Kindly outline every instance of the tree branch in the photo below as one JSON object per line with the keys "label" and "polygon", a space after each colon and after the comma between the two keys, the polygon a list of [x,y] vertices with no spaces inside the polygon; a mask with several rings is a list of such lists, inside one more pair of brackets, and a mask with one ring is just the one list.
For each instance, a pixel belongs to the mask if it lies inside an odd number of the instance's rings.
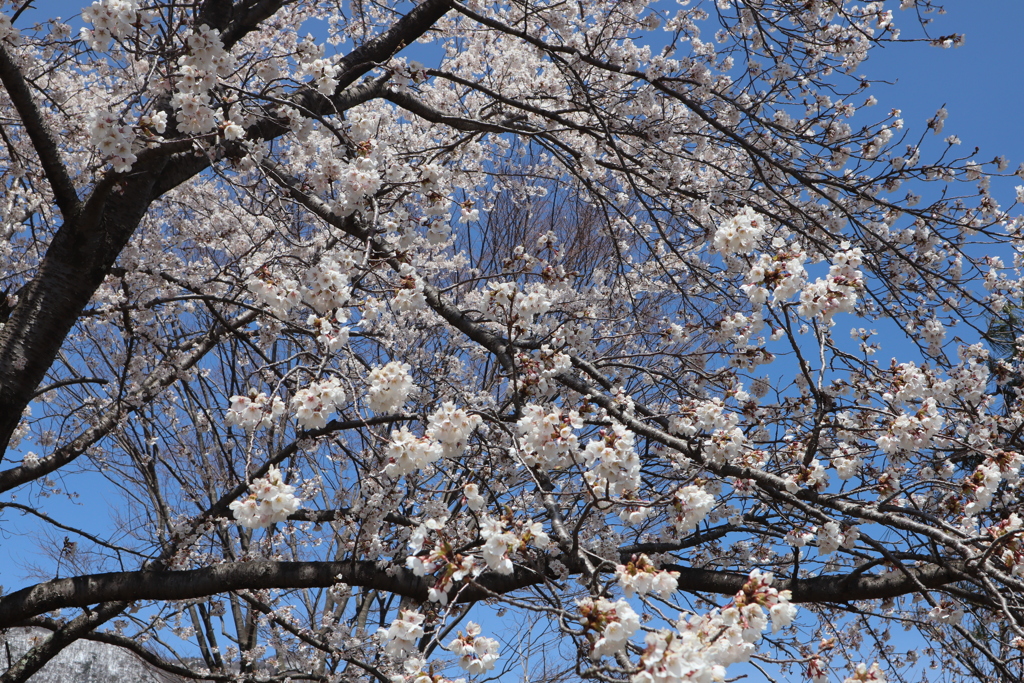
{"label": "tree branch", "polygon": [[0,683],[22,683],[38,671],[51,659],[68,645],[93,630],[100,625],[118,614],[128,605],[124,602],[105,604],[94,610],[89,610],[59,628],[44,642],[32,648],[0,676]]}
{"label": "tree branch", "polygon": [[32,97],[29,85],[6,47],[0,41],[0,79],[21,119],[27,133],[38,155],[42,168],[54,194],[54,200],[66,221],[73,219],[80,209],[81,204],[73,183],[61,158],[56,138],[44,120],[40,111]]}
{"label": "tree branch", "polygon": [[[92,421],[92,425],[71,442],[56,450],[47,457],[9,469],[0,471],[0,492],[4,492],[22,484],[38,479],[72,461],[113,430],[125,416],[134,412],[144,405],[163,389],[176,381],[182,371],[193,367],[213,348],[230,329],[217,327],[195,343],[195,346],[177,364],[165,366],[162,371],[153,372],[136,392],[126,401],[112,403]],[[256,318],[257,312],[249,311],[231,322],[233,328],[243,327]]]}
{"label": "tree branch", "polygon": [[[264,561],[224,564],[187,571],[141,571],[94,574],[44,582],[0,598],[0,628],[8,627],[49,611],[70,607],[84,607],[106,601],[188,600],[236,590],[323,588],[339,583],[384,591],[425,603],[433,578],[417,576],[405,567],[383,566],[379,562],[350,560],[335,562],[278,562]],[[944,566],[906,567],[904,571],[873,575],[854,573],[847,575],[826,575],[803,579],[777,579],[773,585],[778,589],[792,591],[792,602],[840,602],[890,598],[918,591],[920,587],[937,588],[966,578],[958,564],[952,563]],[[457,589],[456,602],[472,602],[543,583],[542,574],[518,565],[510,576],[487,571],[472,582]],[[679,572],[680,591],[732,595],[739,591],[749,578],[743,574],[665,564],[664,569]]]}

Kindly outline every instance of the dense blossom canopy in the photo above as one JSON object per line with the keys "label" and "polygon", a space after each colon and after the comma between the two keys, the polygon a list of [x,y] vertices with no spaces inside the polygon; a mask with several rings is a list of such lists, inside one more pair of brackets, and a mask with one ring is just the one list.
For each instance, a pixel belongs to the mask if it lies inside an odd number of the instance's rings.
{"label": "dense blossom canopy", "polygon": [[[990,188],[991,176],[1010,172],[1004,158],[957,157],[956,138],[943,138],[944,109],[917,131],[897,110],[879,111],[858,68],[875,44],[928,33],[929,2],[802,1],[472,0],[95,0],[76,19],[29,24],[28,2],[0,0],[0,282],[0,532],[34,518],[42,538],[67,538],[35,580],[0,592],[0,628],[35,625],[54,632],[0,674],[0,683],[24,681],[70,642],[88,637],[117,645],[178,676],[208,680],[441,683],[461,677],[589,678],[624,683],[720,682],[759,665],[790,681],[883,681],[941,663],[945,677],[1020,679],[1024,654],[1024,540],[1019,255],[1023,222]],[[48,515],[46,497],[86,495],[102,476],[120,525]]]}

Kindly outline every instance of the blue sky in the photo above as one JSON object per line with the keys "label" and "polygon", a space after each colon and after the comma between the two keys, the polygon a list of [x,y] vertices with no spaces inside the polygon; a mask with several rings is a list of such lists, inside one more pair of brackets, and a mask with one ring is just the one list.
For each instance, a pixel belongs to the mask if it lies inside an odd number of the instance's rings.
{"label": "blue sky", "polygon": [[[1024,106],[1024,61],[1020,46],[1020,32],[1024,27],[1024,3],[1019,0],[952,0],[946,3],[947,15],[936,15],[928,31],[932,38],[958,32],[966,35],[965,43],[959,48],[942,49],[922,44],[904,44],[873,50],[860,72],[873,79],[883,79],[894,83],[874,85],[870,91],[879,101],[878,108],[901,108],[908,128],[921,131],[939,107],[945,104],[949,114],[942,136],[954,134],[962,138],[961,153],[968,154],[975,146],[980,148],[975,158],[985,162],[1001,154],[1010,159],[1012,172],[1024,161],[1024,137],[1020,128]],[[1013,185],[1024,183],[1021,179],[992,182],[1003,207],[1012,203]],[[906,27],[904,36],[918,35],[911,25],[912,17],[909,12],[896,12],[897,25]]]}

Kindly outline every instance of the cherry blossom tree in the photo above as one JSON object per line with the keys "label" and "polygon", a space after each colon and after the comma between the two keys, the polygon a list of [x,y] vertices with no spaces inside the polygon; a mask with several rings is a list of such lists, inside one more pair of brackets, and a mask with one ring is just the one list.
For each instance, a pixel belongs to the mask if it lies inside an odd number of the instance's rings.
{"label": "cherry blossom tree", "polygon": [[[768,667],[793,681],[880,681],[938,663],[949,678],[1021,677],[1024,642],[1024,521],[1019,510],[1023,415],[1018,387],[1021,343],[991,356],[984,340],[994,318],[1021,305],[1020,220],[990,193],[990,177],[1008,171],[1005,159],[958,156],[954,138],[943,143],[944,109],[916,131],[897,111],[879,112],[858,67],[876,44],[926,34],[930,3],[738,0],[672,3],[637,0],[444,0],[356,2],[297,0],[96,0],[75,21],[28,24],[30,2],[0,2],[0,217],[4,234],[0,342],[0,528],[26,517],[67,540],[38,580],[0,594],[0,629],[34,625],[52,633],[0,674],[0,683],[23,681],[78,638],[116,644],[175,676],[215,681],[342,680],[424,683],[501,675],[659,683],[724,680],[746,666]],[[39,496],[79,495],[101,476],[111,483],[120,528],[48,515]],[[892,638],[906,627],[942,644],[919,653],[920,640]],[[956,35],[921,39],[949,48]]]}

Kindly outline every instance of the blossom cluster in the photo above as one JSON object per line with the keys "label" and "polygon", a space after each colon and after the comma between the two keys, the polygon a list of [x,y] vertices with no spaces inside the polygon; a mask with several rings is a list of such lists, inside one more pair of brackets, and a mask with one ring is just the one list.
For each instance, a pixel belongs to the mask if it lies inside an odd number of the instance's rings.
{"label": "blossom cluster", "polygon": [[616,578],[626,597],[631,598],[636,594],[644,596],[652,592],[664,597],[669,596],[677,590],[679,572],[658,570],[647,555],[641,553],[638,557],[634,555],[626,565],[616,565]]}
{"label": "blossom cluster", "polygon": [[864,287],[863,273],[859,269],[864,257],[862,249],[858,247],[850,249],[846,244],[846,249],[835,254],[827,277],[806,285],[800,295],[799,313],[807,317],[820,316],[827,321],[832,319],[836,313],[853,311],[859,296]]}
{"label": "blossom cluster", "polygon": [[673,494],[670,520],[673,526],[679,534],[686,534],[694,529],[703,521],[714,506],[715,497],[697,485],[689,485],[678,489]]}
{"label": "blossom cluster", "polygon": [[397,313],[410,313],[420,311],[427,307],[422,278],[417,275],[415,269],[408,264],[402,264],[399,272],[400,278],[399,285],[391,302],[392,309]]}
{"label": "blossom cluster", "polygon": [[20,41],[20,32],[13,25],[10,17],[6,14],[0,11],[0,41],[7,42],[13,45],[17,45]]}
{"label": "blossom cluster", "polygon": [[128,172],[137,159],[134,153],[135,133],[131,126],[120,123],[117,117],[108,112],[98,111],[93,116],[89,125],[90,139],[92,143],[103,156],[109,159],[115,172]]}
{"label": "blossom cluster", "polygon": [[284,483],[282,476],[277,467],[271,466],[265,477],[255,479],[249,486],[250,495],[242,501],[233,501],[229,507],[235,519],[243,526],[250,528],[262,528],[284,521],[301,506],[301,501],[294,496],[295,487]]}
{"label": "blossom cluster", "polygon": [[291,406],[300,427],[308,430],[326,427],[328,417],[345,401],[346,396],[340,379],[333,377],[312,383],[296,392],[291,401]]}
{"label": "blossom cluster", "polygon": [[944,423],[944,418],[939,409],[935,398],[929,397],[924,400],[920,408],[913,413],[903,413],[893,420],[888,430],[876,438],[876,443],[882,451],[891,455],[901,452],[914,452],[931,447],[933,439],[940,431]]}
{"label": "blossom cluster", "polygon": [[602,429],[599,438],[591,440],[583,450],[582,455],[585,465],[590,468],[585,474],[588,483],[597,490],[600,496],[620,496],[628,492],[635,492],[641,488],[640,473],[640,459],[634,448],[635,438],[633,433],[620,424],[614,424],[610,428]]}
{"label": "blossom cluster", "polygon": [[507,575],[513,573],[513,566],[509,553],[522,547],[529,541],[538,549],[546,549],[550,544],[550,540],[541,523],[529,520],[512,528],[507,528],[503,520],[485,515],[480,524],[480,535],[485,541],[481,551],[481,555],[488,568],[500,574]]}
{"label": "blossom cluster", "polygon": [[471,433],[482,423],[482,418],[478,415],[471,415],[451,402],[446,402],[428,417],[427,437],[439,443],[444,457],[459,457],[464,451]]}
{"label": "blossom cluster", "polygon": [[749,253],[757,247],[759,241],[766,232],[768,227],[765,218],[748,206],[739,213],[719,225],[714,237],[714,248],[724,255],[743,254]]}
{"label": "blossom cluster", "polygon": [[762,254],[746,274],[746,283],[741,288],[753,304],[761,304],[766,302],[770,290],[774,302],[785,302],[800,292],[806,280],[806,272],[803,265],[807,255],[801,251],[781,250],[774,255]]}
{"label": "blossom cluster", "polygon": [[1024,454],[1014,451],[1008,451],[1001,449],[997,449],[977,466],[972,474],[965,478],[962,484],[962,489],[967,495],[971,495],[976,499],[966,505],[964,511],[969,516],[973,516],[988,507],[995,495],[1000,485],[1004,481],[1015,483],[1021,480],[1021,469],[1024,465]]}
{"label": "blossom cluster", "polygon": [[271,425],[275,419],[284,414],[285,410],[284,401],[277,396],[269,397],[264,393],[251,390],[248,396],[232,396],[230,407],[225,416],[225,423],[229,426],[238,426],[248,432]]}
{"label": "blossom cluster", "polygon": [[448,645],[448,650],[460,658],[458,663],[461,668],[474,675],[482,674],[494,668],[496,662],[499,658],[499,644],[497,640],[481,636],[481,627],[474,622],[468,622],[465,636],[460,632]]}
{"label": "blossom cluster", "polygon": [[561,373],[571,369],[571,357],[567,354],[553,349],[545,343],[541,348],[528,353],[519,353],[516,357],[518,366],[514,386],[519,391],[528,396],[536,396],[550,398],[556,394],[559,386],[555,378]]}
{"label": "blossom cluster", "polygon": [[308,268],[303,274],[301,280],[303,287],[302,300],[321,315],[348,305],[352,295],[349,273],[355,267],[351,254],[345,254],[339,258],[325,258],[319,263]]}
{"label": "blossom cluster", "polygon": [[527,331],[535,321],[537,317],[548,312],[554,303],[555,295],[548,286],[542,283],[531,284],[521,290],[516,282],[507,281],[503,282],[489,282],[485,294],[486,309],[502,323],[511,325],[519,331]]}
{"label": "blossom cluster", "polygon": [[1022,530],[1024,530],[1024,521],[1015,511],[1009,517],[985,529],[985,533],[994,540],[998,539],[1001,544],[999,558],[1005,567],[1013,576],[1024,576],[1024,543],[1022,543]]}
{"label": "blossom cluster", "polygon": [[675,630],[664,629],[648,633],[645,639],[646,646],[640,658],[641,670],[633,676],[632,683],[681,683],[685,681],[704,682],[724,680],[727,666],[746,661],[754,654],[754,645],[767,625],[770,616],[774,631],[789,625],[795,616],[796,609],[789,601],[789,591],[778,591],[771,586],[773,575],[754,570],[742,590],[735,595],[733,602],[722,609],[688,618],[680,617]]}
{"label": "blossom cluster", "polygon": [[614,602],[602,597],[597,598],[586,598],[576,601],[580,616],[579,620],[586,632],[591,643],[590,656],[595,660],[621,652],[625,649],[629,640],[640,627],[640,618],[626,600],[620,599]]}
{"label": "blossom cluster", "polygon": [[444,457],[457,457],[463,453],[468,443],[469,437],[482,420],[479,416],[470,414],[450,402],[446,402],[428,417],[428,425],[424,437],[417,436],[405,426],[391,432],[389,444],[386,451],[387,464],[384,472],[389,476],[395,478],[421,470]]}
{"label": "blossom cluster", "polygon": [[[440,534],[431,549],[425,553],[421,552],[429,533],[443,528],[443,524],[438,520],[432,518],[419,525],[410,538],[409,547],[412,552],[406,559],[406,565],[417,576],[435,576],[435,581],[428,591],[428,600],[444,605],[448,604],[449,594],[457,582],[488,570],[504,575],[511,575],[514,570],[512,555],[530,546],[543,551],[551,546],[551,541],[542,524],[531,519],[512,521],[506,517],[496,518],[480,513],[478,526],[480,537],[483,541],[479,549],[479,558],[469,554],[456,553],[449,542]],[[466,487],[467,496],[476,496],[475,484]],[[475,508],[479,513],[482,507],[482,498],[481,505]]]}
{"label": "blossom cluster", "polygon": [[417,640],[423,636],[425,632],[423,626],[426,616],[414,610],[406,610],[402,609],[397,618],[393,620],[388,628],[378,630],[377,634],[385,643],[385,652],[391,656],[398,657],[415,651],[417,646]]}
{"label": "blossom cluster", "polygon": [[551,470],[564,468],[572,464],[574,455],[578,449],[578,440],[575,430],[583,428],[583,421],[578,412],[570,410],[564,411],[556,409],[550,412],[538,404],[527,404],[522,411],[522,416],[517,423],[520,451],[520,456],[525,464],[530,467],[537,466]]}
{"label": "blossom cluster", "polygon": [[407,363],[393,361],[384,365],[373,368],[368,375],[369,387],[367,398],[367,406],[376,413],[381,414],[393,413],[399,411],[404,404],[415,387],[410,374],[411,366]]}
{"label": "blossom cluster", "polygon": [[399,430],[392,431],[386,453],[387,463],[385,467],[385,473],[389,476],[395,478],[421,470],[440,459],[443,455],[443,449],[440,443],[427,436],[419,437],[412,433],[405,425]]}
{"label": "blossom cluster", "polygon": [[303,298],[298,282],[293,280],[273,277],[264,271],[259,271],[257,276],[250,279],[247,284],[249,289],[260,303],[264,304],[273,314],[280,318],[285,318],[291,309],[299,305]]}
{"label": "blossom cluster", "polygon": [[[170,101],[175,110],[179,129],[184,133],[199,135],[209,133],[217,127],[217,115],[210,94],[220,79],[229,76],[236,66],[234,57],[224,48],[219,31],[203,24],[190,32],[186,39],[187,53],[178,59],[179,74],[175,84],[176,90]],[[244,131],[235,123],[229,122],[225,132],[227,138],[240,138]]]}
{"label": "blossom cluster", "polygon": [[853,548],[860,534],[856,526],[841,527],[836,521],[829,521],[817,527],[812,528],[812,532],[816,532],[817,547],[819,555],[829,555],[837,551],[840,547]]}
{"label": "blossom cluster", "polygon": [[92,25],[91,29],[83,28],[81,32],[82,39],[94,50],[105,51],[109,47],[111,40],[127,38],[135,34],[137,30],[147,30],[152,24],[154,14],[150,11],[140,11],[138,0],[97,0],[82,10],[82,21]]}

